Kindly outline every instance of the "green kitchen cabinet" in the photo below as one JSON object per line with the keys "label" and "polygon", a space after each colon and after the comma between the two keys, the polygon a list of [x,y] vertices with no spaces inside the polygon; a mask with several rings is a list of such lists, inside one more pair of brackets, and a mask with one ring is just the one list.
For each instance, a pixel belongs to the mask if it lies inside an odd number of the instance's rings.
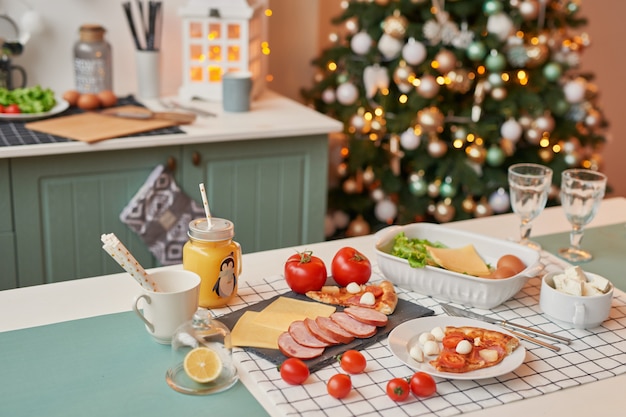
{"label": "green kitchen cabinet", "polygon": [[15,236],[13,228],[13,213],[11,203],[11,190],[9,160],[0,160],[0,290],[17,287]]}

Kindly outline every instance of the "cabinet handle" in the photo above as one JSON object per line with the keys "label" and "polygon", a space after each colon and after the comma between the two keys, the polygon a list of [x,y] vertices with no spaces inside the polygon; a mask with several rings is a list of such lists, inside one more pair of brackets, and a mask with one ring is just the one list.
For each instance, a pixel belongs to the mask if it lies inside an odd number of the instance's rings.
{"label": "cabinet handle", "polygon": [[177,163],[176,158],[170,156],[167,160],[167,170],[173,173],[176,169]]}
{"label": "cabinet handle", "polygon": [[191,158],[192,162],[193,165],[196,166],[200,165],[201,158],[199,153],[194,151],[192,154]]}

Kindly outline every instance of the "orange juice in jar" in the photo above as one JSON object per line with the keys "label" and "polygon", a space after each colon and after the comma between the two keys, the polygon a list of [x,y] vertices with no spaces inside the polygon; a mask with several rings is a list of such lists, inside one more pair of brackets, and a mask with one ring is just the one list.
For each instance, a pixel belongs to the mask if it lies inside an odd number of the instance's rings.
{"label": "orange juice in jar", "polygon": [[189,239],[183,248],[183,268],[198,274],[201,279],[199,299],[199,306],[206,308],[224,307],[236,294],[238,286],[238,278],[241,271],[241,246],[233,240],[234,234],[234,224],[227,219],[212,218],[210,227],[206,217],[190,221],[188,234]]}

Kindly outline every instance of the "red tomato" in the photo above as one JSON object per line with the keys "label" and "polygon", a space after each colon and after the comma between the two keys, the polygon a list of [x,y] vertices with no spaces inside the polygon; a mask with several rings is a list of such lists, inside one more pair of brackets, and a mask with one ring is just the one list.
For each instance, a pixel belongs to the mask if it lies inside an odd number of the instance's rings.
{"label": "red tomato", "polygon": [[325,283],[327,278],[327,272],[325,264],[320,258],[313,256],[311,251],[300,252],[289,257],[284,267],[284,274],[288,285],[294,292],[303,294],[309,291],[319,291]]}
{"label": "red tomato", "polygon": [[366,359],[362,353],[356,350],[348,350],[342,354],[338,357],[340,361],[340,365],[342,369],[350,374],[358,374],[364,371],[366,367]]}
{"label": "red tomato", "polygon": [[436,392],[436,383],[432,377],[428,374],[424,372],[419,371],[414,374],[410,379],[410,387],[413,394],[419,397],[428,397]]}
{"label": "red tomato", "polygon": [[4,113],[17,114],[21,113],[21,110],[17,104],[10,104],[4,108]]}
{"label": "red tomato", "polygon": [[410,392],[411,392],[410,388],[409,383],[406,379],[402,378],[394,378],[387,382],[386,391],[387,395],[394,401],[403,401],[407,399]]}
{"label": "red tomato", "polygon": [[444,351],[439,354],[439,359],[443,365],[449,368],[458,369],[465,367],[466,360],[464,356],[455,352],[448,351]]}
{"label": "red tomato", "polygon": [[5,106],[4,106],[0,104],[0,113],[4,113],[5,111]]}
{"label": "red tomato", "polygon": [[340,399],[345,398],[350,392],[352,388],[351,377],[346,374],[336,374],[330,378],[327,384],[327,390],[330,395],[335,398]]}
{"label": "red tomato", "polygon": [[279,367],[280,373],[283,380],[289,384],[294,385],[299,385],[303,383],[309,376],[310,372],[308,367],[302,360],[295,358],[289,358],[284,361]]}
{"label": "red tomato", "polygon": [[446,348],[454,350],[456,349],[456,347],[460,341],[465,339],[465,335],[461,333],[452,333],[445,335],[442,341],[443,346]]}
{"label": "red tomato", "polygon": [[341,286],[346,286],[352,282],[362,285],[369,281],[371,274],[371,264],[367,257],[355,249],[350,247],[342,247],[335,255],[331,264],[331,272],[335,281]]}

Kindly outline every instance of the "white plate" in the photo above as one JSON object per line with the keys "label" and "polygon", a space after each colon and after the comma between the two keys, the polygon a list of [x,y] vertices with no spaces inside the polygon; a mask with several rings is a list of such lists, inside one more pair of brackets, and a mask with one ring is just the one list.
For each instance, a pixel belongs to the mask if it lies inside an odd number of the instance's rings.
{"label": "white plate", "polygon": [[56,98],[56,104],[53,108],[46,112],[40,113],[24,113],[14,114],[0,113],[0,121],[21,121],[23,122],[36,120],[41,119],[55,115],[60,113],[64,111],[69,108],[69,103],[65,100],[61,98]]}
{"label": "white plate", "polygon": [[437,371],[428,361],[436,357],[428,357],[421,363],[414,360],[409,354],[410,348],[422,332],[429,332],[435,327],[439,326],[443,328],[447,326],[470,326],[499,331],[507,334],[511,334],[500,327],[472,319],[459,317],[441,316],[419,318],[402,323],[391,331],[388,337],[388,345],[394,355],[407,365],[416,370],[425,372],[433,376],[459,380],[473,380],[497,377],[513,371],[523,363],[526,355],[526,349],[521,344],[499,364],[494,366],[464,373],[453,373]]}

